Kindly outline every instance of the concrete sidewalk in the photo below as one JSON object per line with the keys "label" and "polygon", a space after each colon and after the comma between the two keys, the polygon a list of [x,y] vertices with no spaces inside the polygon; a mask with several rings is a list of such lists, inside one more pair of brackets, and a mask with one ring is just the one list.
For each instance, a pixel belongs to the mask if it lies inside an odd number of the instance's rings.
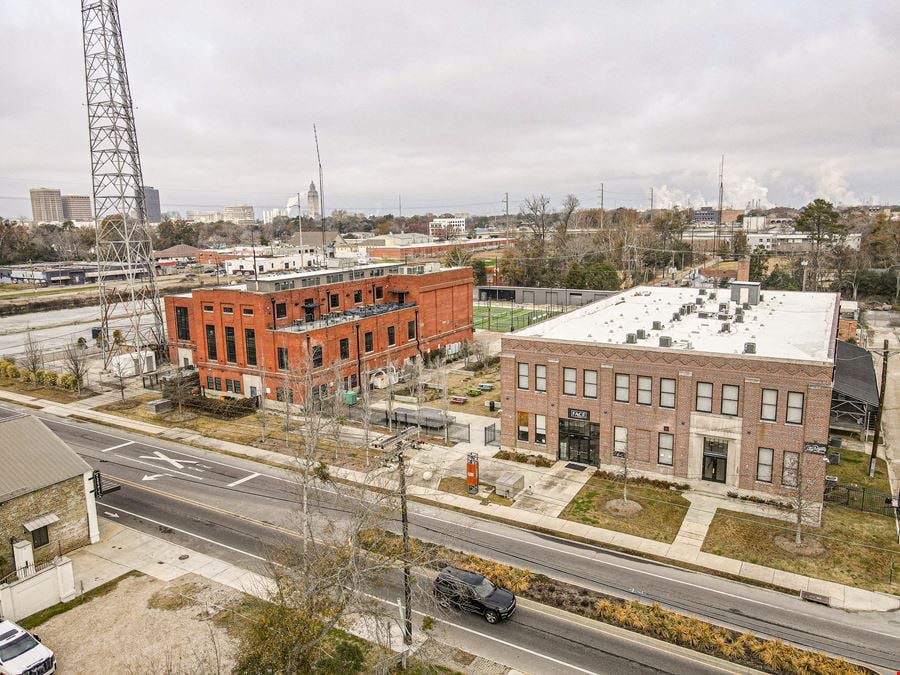
{"label": "concrete sidewalk", "polygon": [[[567,535],[600,545],[607,545],[695,566],[777,586],[797,592],[806,591],[830,597],[832,607],[853,611],[892,611],[900,609],[900,597],[871,591],[703,552],[702,540],[714,514],[713,503],[720,505],[722,501],[699,494],[686,493],[694,504],[674,542],[667,543],[570,521],[545,513],[491,503],[483,503],[469,497],[440,492],[415,475],[415,471],[434,470],[433,466],[417,466],[414,456],[410,463],[414,475],[410,481],[409,494],[442,505],[465,511],[475,516],[500,519],[519,526]],[[281,453],[202,436],[197,433],[135,421],[111,414],[90,410],[91,421],[122,427],[136,432],[237,455],[292,469],[298,468],[297,460]],[[390,472],[378,470],[369,473],[340,467],[330,467],[331,476],[349,481],[396,490],[396,481]],[[37,399],[0,390],[0,398],[23,403],[63,417],[75,414],[84,414],[84,409]],[[742,510],[740,503],[728,503],[730,508]]]}

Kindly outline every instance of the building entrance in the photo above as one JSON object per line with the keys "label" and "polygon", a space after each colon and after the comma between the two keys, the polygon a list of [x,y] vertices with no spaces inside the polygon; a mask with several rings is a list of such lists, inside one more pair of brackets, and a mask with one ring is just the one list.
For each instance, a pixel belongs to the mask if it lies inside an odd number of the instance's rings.
{"label": "building entrance", "polygon": [[703,472],[702,476],[703,480],[721,483],[725,483],[727,476],[727,462],[728,442],[723,440],[711,438],[704,438],[703,457]]}
{"label": "building entrance", "polygon": [[598,464],[599,450],[599,424],[586,421],[567,419],[559,419],[559,442],[558,459],[593,465]]}

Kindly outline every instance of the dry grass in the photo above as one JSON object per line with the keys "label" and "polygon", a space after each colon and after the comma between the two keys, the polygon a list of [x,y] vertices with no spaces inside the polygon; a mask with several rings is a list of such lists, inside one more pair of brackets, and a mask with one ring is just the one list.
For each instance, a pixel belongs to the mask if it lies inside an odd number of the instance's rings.
{"label": "dry grass", "polygon": [[438,490],[444,492],[468,497],[483,503],[490,503],[507,506],[513,506],[513,500],[491,493],[488,497],[484,498],[469,493],[466,479],[457,477],[443,477],[438,486]]}
{"label": "dry grass", "polygon": [[674,541],[690,503],[677,491],[642,485],[628,485],[628,500],[637,502],[642,508],[640,512],[631,516],[617,516],[606,509],[606,502],[622,497],[622,483],[615,483],[595,475],[583,487],[559,516],[572,521],[669,543]]}
{"label": "dry grass", "polygon": [[716,513],[703,545],[703,551],[800,574],[877,591],[900,594],[900,579],[895,574],[894,585],[888,584],[891,559],[900,559],[900,547],[897,543],[894,518],[838,507],[825,507],[822,527],[803,535],[807,537],[817,536],[824,549],[823,553],[814,557],[798,556],[777,545],[776,538],[789,533],[790,524],[781,521],[720,509]]}
{"label": "dry grass", "polygon": [[[491,412],[484,403],[491,400],[497,402],[496,408],[500,408],[500,377],[499,366],[494,366],[478,374],[474,373],[468,373],[464,375],[460,372],[451,372],[448,376],[448,391],[450,396],[459,395],[468,397],[468,401],[464,404],[449,404],[450,414],[455,411],[495,418],[499,418],[500,414],[498,411]],[[476,396],[469,396],[467,390],[471,387],[476,387],[481,383],[489,383],[494,385],[494,389]]]}
{"label": "dry grass", "polygon": [[891,493],[885,460],[877,458],[875,477],[870,479],[868,472],[870,454],[840,448],[841,462],[837,465],[827,465],[826,474],[837,476],[840,483],[856,485],[862,488],[869,488],[887,494]]}
{"label": "dry grass", "polygon": [[0,388],[24,395],[40,399],[47,400],[59,403],[68,403],[89,398],[96,395],[96,392],[83,388],[80,394],[72,391],[51,387],[34,386],[23,382],[17,379],[9,378],[0,378]]}

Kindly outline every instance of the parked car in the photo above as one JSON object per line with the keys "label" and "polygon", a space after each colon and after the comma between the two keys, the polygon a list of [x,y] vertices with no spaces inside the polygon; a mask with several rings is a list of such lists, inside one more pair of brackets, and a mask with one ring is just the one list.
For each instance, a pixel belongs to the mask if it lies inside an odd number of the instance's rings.
{"label": "parked car", "polygon": [[433,592],[439,604],[444,607],[455,607],[483,615],[488,623],[495,624],[510,617],[516,609],[516,598],[512,592],[495,584],[482,575],[471,571],[447,565],[439,574],[434,583]]}
{"label": "parked car", "polygon": [[52,651],[42,644],[38,636],[30,633],[16,624],[8,620],[0,620],[0,675],[48,675],[56,672],[56,661]]}

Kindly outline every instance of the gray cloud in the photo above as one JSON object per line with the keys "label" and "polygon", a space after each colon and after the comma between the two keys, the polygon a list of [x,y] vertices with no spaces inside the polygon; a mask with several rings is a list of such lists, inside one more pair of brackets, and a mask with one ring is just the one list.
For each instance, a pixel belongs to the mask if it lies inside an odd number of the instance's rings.
{"label": "gray cloud", "polygon": [[[884,200],[899,202],[900,155],[896,152],[900,89],[894,74],[899,53],[900,7],[893,3],[668,3],[384,2],[305,3],[224,1],[190,2],[127,0],[120,7],[146,183],[159,186],[165,206],[178,209],[238,202],[277,206],[317,175],[311,123],[318,123],[325,167],[327,207],[391,211],[402,193],[406,210],[499,211],[502,194],[509,190],[513,207],[530,192],[545,192],[558,201],[572,191],[588,204],[597,204],[599,182],[606,184],[606,205],[644,206],[651,185],[663,203],[712,202],[720,154],[726,154],[726,201],[740,207],[751,199],[798,205],[818,195],[849,204],[877,194]],[[7,67],[2,74],[0,214],[28,214],[28,202],[4,198],[27,196],[27,187],[43,184],[84,192],[90,185],[79,10],[70,0],[6,0]]]}

